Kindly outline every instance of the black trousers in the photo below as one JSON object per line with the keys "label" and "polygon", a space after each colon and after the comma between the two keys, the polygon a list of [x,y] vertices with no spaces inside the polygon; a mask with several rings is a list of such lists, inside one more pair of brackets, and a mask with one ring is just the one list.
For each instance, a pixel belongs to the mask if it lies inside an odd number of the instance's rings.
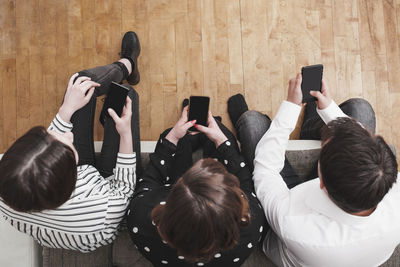
{"label": "black trousers", "polygon": [[[113,170],[116,163],[117,154],[119,150],[119,145],[120,137],[116,129],[115,124],[112,118],[106,117],[104,125],[104,138],[100,156],[96,162],[93,133],[96,103],[97,97],[107,93],[112,81],[121,83],[126,75],[127,71],[124,65],[120,62],[116,62],[111,64],[81,71],[79,72],[79,76],[88,76],[92,80],[101,84],[101,86],[97,87],[90,101],[82,108],[74,113],[71,119],[73,125],[74,145],[78,152],[79,158],[78,165],[88,164],[96,167],[103,177],[107,177],[113,174]],[[140,153],[140,140],[139,117],[139,97],[137,93],[131,86],[127,95],[132,99],[132,115],[131,124],[133,148],[136,153],[136,173],[139,178],[142,173]]]}

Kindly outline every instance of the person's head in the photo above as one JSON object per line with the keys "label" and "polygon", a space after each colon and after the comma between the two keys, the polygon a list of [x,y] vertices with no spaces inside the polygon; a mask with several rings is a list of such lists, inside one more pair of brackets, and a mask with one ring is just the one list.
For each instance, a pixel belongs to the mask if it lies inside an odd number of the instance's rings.
{"label": "person's head", "polygon": [[77,160],[77,154],[75,149],[72,144],[73,137],[72,133],[61,134],[49,131],[42,127],[34,127],[14,142],[10,148],[5,153],[3,157],[0,161],[0,196],[7,205],[17,211],[24,212],[31,212],[57,208],[68,200],[75,187],[77,176],[76,164]]}
{"label": "person's head", "polygon": [[319,165],[321,184],[322,189],[325,186],[326,191],[333,202],[342,209],[349,213],[357,213],[375,208],[396,181],[397,177],[397,163],[396,158],[390,148],[381,136],[376,136],[364,128],[356,121],[350,118],[339,118],[327,124],[323,129],[321,135],[323,146],[320,154]]}
{"label": "person's head", "polygon": [[151,215],[161,237],[165,241],[190,263],[198,261],[207,262],[217,253],[234,247],[238,242],[240,235],[240,226],[247,226],[250,222],[250,211],[246,196],[240,188],[240,183],[237,177],[229,173],[222,164],[212,159],[202,159],[192,166],[176,183],[170,193],[165,203],[159,205],[154,208]]}

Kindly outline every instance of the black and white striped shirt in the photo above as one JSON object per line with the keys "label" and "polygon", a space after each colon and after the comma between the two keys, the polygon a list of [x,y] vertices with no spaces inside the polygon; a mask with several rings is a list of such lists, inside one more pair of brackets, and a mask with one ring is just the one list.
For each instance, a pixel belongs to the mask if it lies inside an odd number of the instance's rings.
{"label": "black and white striped shirt", "polygon": [[[69,200],[55,210],[47,210],[39,212],[24,213],[15,211],[9,207],[0,199],[0,210],[6,220],[19,231],[30,235],[43,246],[55,248],[61,248],[89,252],[101,246],[112,243],[118,232],[119,226],[125,215],[129,201],[134,191],[136,179],[135,175],[136,155],[118,153],[114,174],[107,178],[102,177],[95,167],[88,165],[78,166],[76,187]],[[66,123],[57,115],[52,122],[49,129],[63,133],[72,130],[72,124]]]}

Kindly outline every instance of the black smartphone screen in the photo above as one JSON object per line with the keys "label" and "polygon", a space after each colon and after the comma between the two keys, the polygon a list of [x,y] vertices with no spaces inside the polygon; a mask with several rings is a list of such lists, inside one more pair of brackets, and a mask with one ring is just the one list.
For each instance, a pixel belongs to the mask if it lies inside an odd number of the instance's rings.
{"label": "black smartphone screen", "polygon": [[309,94],[310,90],[317,91],[321,91],[322,81],[323,69],[323,65],[319,64],[318,65],[314,65],[308,66],[302,68],[302,82],[301,86],[303,97],[302,103],[316,101],[317,99]]}
{"label": "black smartphone screen", "polygon": [[129,89],[125,87],[124,86],[114,82],[113,81],[110,85],[109,91],[106,97],[104,104],[106,112],[104,113],[108,116],[110,116],[107,110],[108,108],[112,108],[116,113],[119,117],[121,117],[124,105],[125,105],[126,99]]}
{"label": "black smartphone screen", "polygon": [[[196,124],[201,124],[199,125],[207,126],[207,122],[210,98],[205,96],[192,96],[190,97],[189,106],[189,112],[188,119],[189,121],[194,120],[196,120]],[[193,131],[197,131],[196,127],[192,127],[188,130]]]}

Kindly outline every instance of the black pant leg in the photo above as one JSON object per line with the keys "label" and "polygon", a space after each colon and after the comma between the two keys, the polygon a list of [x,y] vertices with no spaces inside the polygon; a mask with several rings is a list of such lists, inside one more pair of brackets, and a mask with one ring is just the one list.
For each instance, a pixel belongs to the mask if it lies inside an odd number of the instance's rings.
{"label": "black pant leg", "polygon": [[[120,138],[119,134],[116,129],[114,120],[110,117],[106,117],[104,127],[104,138],[100,156],[99,160],[96,166],[100,173],[105,177],[107,177],[113,174],[113,168],[115,167],[117,156],[119,149]],[[139,111],[139,96],[135,90],[131,87],[129,85],[130,89],[128,95],[132,101],[132,112],[131,125],[132,137],[133,149],[136,154],[136,174],[138,178],[142,175],[143,171],[141,164],[140,132]]]}

